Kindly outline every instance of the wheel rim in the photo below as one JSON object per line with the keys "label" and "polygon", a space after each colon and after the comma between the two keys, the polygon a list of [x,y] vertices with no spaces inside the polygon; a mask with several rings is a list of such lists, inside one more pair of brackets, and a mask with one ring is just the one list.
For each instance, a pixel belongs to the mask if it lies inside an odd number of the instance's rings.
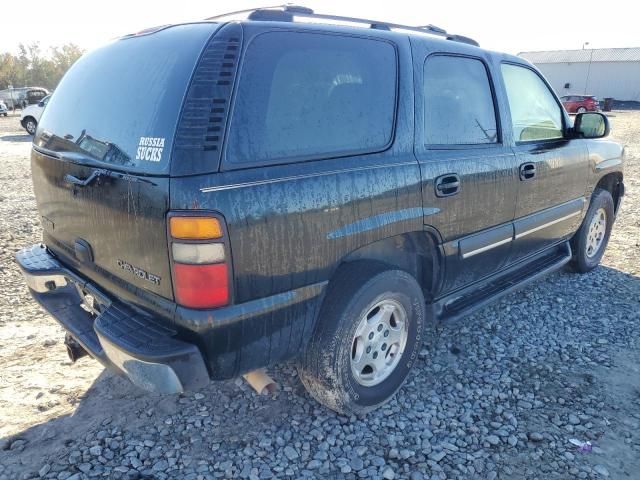
{"label": "wheel rim", "polygon": [[606,212],[603,208],[599,208],[591,220],[588,231],[586,246],[586,254],[588,258],[594,257],[600,250],[604,241],[607,226],[606,221]]}
{"label": "wheel rim", "polygon": [[36,127],[35,123],[32,121],[28,121],[27,124],[27,131],[32,134],[35,133]]}
{"label": "wheel rim", "polygon": [[361,318],[352,340],[351,359],[351,367],[354,378],[361,385],[369,387],[382,383],[394,371],[402,356],[407,342],[408,335],[407,314],[403,306],[395,300],[386,299],[377,303]]}
{"label": "wheel rim", "polygon": [[578,113],[585,113],[586,111],[587,110],[583,107],[581,107],[577,109]]}

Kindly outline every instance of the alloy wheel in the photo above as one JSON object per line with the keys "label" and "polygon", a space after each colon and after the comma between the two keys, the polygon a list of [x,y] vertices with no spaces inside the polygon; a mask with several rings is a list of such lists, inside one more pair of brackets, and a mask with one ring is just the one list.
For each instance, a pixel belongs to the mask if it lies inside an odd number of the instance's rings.
{"label": "alloy wheel", "polygon": [[369,387],[379,384],[391,375],[401,359],[407,342],[408,334],[407,314],[403,306],[397,301],[390,299],[386,299],[377,303],[367,311],[360,321],[357,328],[352,341],[351,360],[352,373],[356,381],[361,385]]}
{"label": "alloy wheel", "polygon": [[604,208],[599,208],[595,213],[590,223],[587,235],[586,248],[586,256],[589,258],[593,258],[599,251],[603,245],[607,227],[607,223],[606,212]]}

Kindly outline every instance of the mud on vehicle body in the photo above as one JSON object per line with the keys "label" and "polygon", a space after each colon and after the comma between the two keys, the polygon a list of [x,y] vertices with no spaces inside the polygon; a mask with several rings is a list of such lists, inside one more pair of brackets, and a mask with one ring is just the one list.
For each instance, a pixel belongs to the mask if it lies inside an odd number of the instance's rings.
{"label": "mud on vehicle body", "polygon": [[[458,317],[569,262],[580,272],[594,268],[602,257],[623,192],[621,146],[602,139],[608,134],[608,119],[599,113],[578,114],[574,125],[538,70],[518,57],[482,50],[472,40],[432,27],[420,29],[350,18],[351,26],[330,24],[337,19],[296,7],[254,11],[244,20],[219,19],[154,29],[119,39],[82,57],[65,76],[45,110],[34,139],[32,161],[34,187],[44,229],[43,244],[27,248],[16,255],[35,298],[67,329],[69,341],[146,389],[179,392],[294,358],[304,384],[316,399],[337,411],[363,413],[387,401],[402,385],[435,322]],[[328,23],[303,23],[308,16]]]}

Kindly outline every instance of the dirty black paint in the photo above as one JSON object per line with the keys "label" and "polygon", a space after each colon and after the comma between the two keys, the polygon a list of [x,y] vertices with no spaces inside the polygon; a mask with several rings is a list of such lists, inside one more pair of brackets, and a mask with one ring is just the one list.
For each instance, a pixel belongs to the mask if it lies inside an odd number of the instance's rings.
{"label": "dirty black paint", "polygon": [[[205,355],[212,378],[225,378],[298,355],[312,336],[326,288],[340,264],[354,260],[376,260],[412,273],[420,280],[427,300],[436,302],[447,295],[473,292],[473,285],[514,267],[515,262],[570,237],[581,223],[592,188],[604,175],[621,174],[621,148],[607,141],[565,140],[519,146],[513,139],[505,91],[500,74],[500,62],[525,62],[515,57],[492,53],[462,43],[385,31],[329,26],[249,22],[218,30],[224,37],[203,40],[201,62],[195,66],[191,84],[187,86],[169,174],[113,176],[79,188],[62,180],[66,174],[86,179],[96,167],[66,161],[34,151],[32,157],[35,192],[45,228],[45,243],[70,266],[117,297],[153,313],[158,321],[171,323],[182,338],[198,345]],[[392,44],[397,56],[397,91],[392,140],[388,147],[324,158],[308,157],[266,165],[234,163],[225,150],[224,139],[232,119],[237,74],[242,75],[243,54],[253,38],[267,31],[302,31],[382,39]],[[478,146],[432,146],[424,144],[423,65],[432,54],[462,55],[481,60],[490,76],[496,113],[497,143]],[[233,305],[213,310],[189,310],[173,303],[165,219],[170,210],[197,210],[217,211],[226,221],[233,273]],[[459,193],[448,197],[436,196],[435,179],[448,173],[459,176]],[[220,55],[233,55],[233,62],[225,66],[223,84],[207,82],[206,73]],[[80,237],[92,246],[95,263],[86,266],[73,258],[73,244]],[[157,285],[118,267],[118,258],[162,279]],[[524,162],[536,162],[539,178],[529,183],[520,180],[519,167]],[[555,221],[554,226],[517,239],[516,234]],[[153,132],[131,132],[135,135],[155,137]]]}
{"label": "dirty black paint", "polygon": [[[67,183],[64,178],[68,174],[83,179],[89,177],[95,168],[81,165],[48,156],[33,149],[31,162],[34,185],[39,213],[49,221],[43,223],[45,242],[49,248],[61,256],[75,258],[74,244],[79,238],[89,243],[94,261],[87,264],[77,263],[78,270],[92,280],[100,282],[106,273],[119,278],[135,287],[147,290],[168,299],[173,299],[166,235],[165,217],[169,203],[169,179],[157,177],[149,178],[133,176],[100,178],[83,188]],[[119,259],[160,278],[157,283],[152,282],[118,266]]]}

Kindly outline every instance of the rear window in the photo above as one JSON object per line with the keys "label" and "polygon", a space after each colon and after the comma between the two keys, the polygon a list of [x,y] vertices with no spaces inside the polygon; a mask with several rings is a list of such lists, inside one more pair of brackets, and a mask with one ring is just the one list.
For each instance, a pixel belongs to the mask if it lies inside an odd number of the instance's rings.
{"label": "rear window", "polygon": [[258,36],[250,43],[244,59],[232,117],[226,155],[227,161],[236,164],[282,163],[317,158],[327,158],[382,150],[391,142],[395,112],[397,67],[395,48],[389,43],[380,40],[324,34],[293,32],[270,32]]}
{"label": "rear window", "polygon": [[101,164],[123,170],[157,174],[167,174],[173,139],[184,96],[194,67],[205,44],[217,26],[203,23],[168,28],[151,34],[117,40],[82,57],[65,76],[49,102],[43,114],[35,141],[36,145],[59,153],[72,152],[75,160]]}
{"label": "rear window", "polygon": [[424,66],[424,102],[425,137],[426,143],[432,145],[471,145],[497,143],[498,139],[495,108],[487,70],[482,61],[476,59],[456,56],[436,55],[427,59]]}

